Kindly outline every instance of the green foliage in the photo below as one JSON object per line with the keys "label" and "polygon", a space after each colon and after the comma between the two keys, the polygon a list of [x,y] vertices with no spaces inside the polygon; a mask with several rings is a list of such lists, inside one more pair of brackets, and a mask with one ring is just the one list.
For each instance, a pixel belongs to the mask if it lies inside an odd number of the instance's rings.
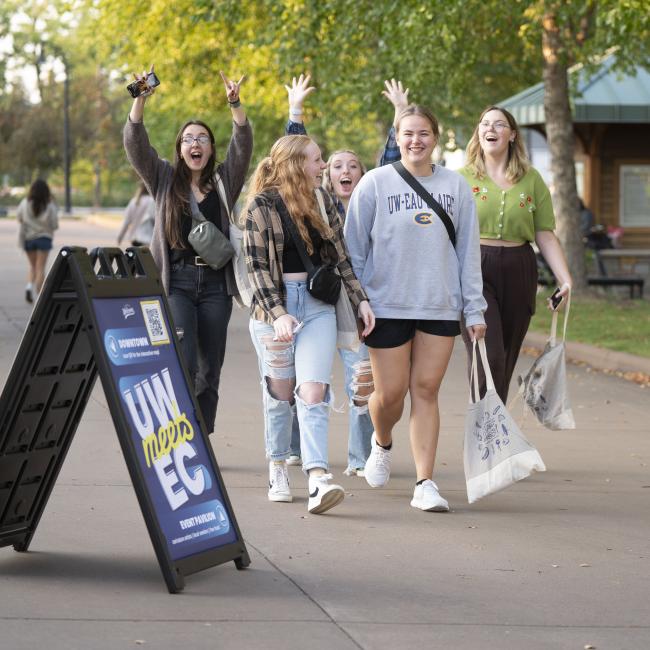
{"label": "green foliage", "polygon": [[[138,73],[155,63],[162,85],[148,102],[145,118],[152,142],[162,156],[171,157],[176,130],[187,117],[200,117],[212,126],[221,152],[230,138],[231,122],[219,70],[234,78],[247,74],[241,97],[255,131],[255,159],[261,158],[284,131],[287,103],[283,85],[302,72],[311,72],[317,91],[308,100],[305,117],[308,129],[326,152],[346,147],[358,151],[368,166],[374,166],[392,118],[392,108],[381,94],[384,78],[400,78],[410,89],[410,99],[431,106],[446,127],[456,127],[463,147],[480,110],[539,80],[542,66],[541,19],[552,10],[563,33],[567,61],[588,63],[608,48],[618,46],[620,66],[647,60],[649,19],[643,0],[513,0],[507,3],[472,0],[202,0],[151,0],[147,4],[126,0],[5,0],[0,7],[0,36],[8,33],[10,16],[22,13],[13,30],[13,60],[39,70],[40,108],[30,107],[20,89],[0,86],[0,170],[22,178],[38,168],[47,173],[61,164],[62,82],[43,72],[52,62],[65,60],[71,80],[73,155],[89,163],[76,169],[86,186],[98,173],[110,193],[114,182],[130,173],[121,148],[121,129],[131,102],[123,87]],[[18,152],[31,127],[35,131],[34,146],[28,144],[17,157],[6,153]],[[8,59],[0,56],[0,82]],[[16,122],[17,106],[22,117]]]}

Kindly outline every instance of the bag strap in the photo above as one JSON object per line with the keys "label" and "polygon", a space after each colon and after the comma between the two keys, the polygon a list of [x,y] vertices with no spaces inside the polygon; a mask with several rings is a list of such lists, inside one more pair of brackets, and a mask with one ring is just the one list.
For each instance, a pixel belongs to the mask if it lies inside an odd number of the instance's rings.
{"label": "bag strap", "polygon": [[[225,209],[228,215],[228,223],[237,225],[234,220],[233,214],[229,206],[224,184],[222,179],[218,172],[215,172],[214,179],[221,202]],[[190,191],[190,210],[193,221],[200,223],[207,220],[198,207],[198,202],[192,191]]]}
{"label": "bag strap", "polygon": [[234,224],[236,225],[233,213],[229,205],[225,188],[223,181],[219,173],[215,171],[214,177],[221,200],[228,214],[228,219],[230,224]]}
{"label": "bag strap", "polygon": [[[495,387],[488,361],[486,347],[484,338],[477,341],[474,339],[472,347],[472,363],[470,373],[470,382],[469,403],[474,404],[480,401],[478,374],[478,367],[476,351],[478,345],[479,351],[486,379],[486,387],[488,391],[495,390]],[[474,396],[472,393],[472,387],[474,390]]]}
{"label": "bag strap", "polygon": [[190,208],[192,220],[199,223],[207,221],[203,214],[199,211],[198,202],[195,197],[193,192],[190,189]]}
{"label": "bag strap", "polygon": [[[555,346],[557,337],[557,332],[558,310],[554,310],[552,316],[549,340],[551,347]],[[563,333],[562,338],[562,342],[565,342],[571,301],[571,289],[567,295],[566,309],[564,310]]]}
{"label": "bag strap", "polygon": [[415,177],[407,170],[400,160],[391,164],[402,178],[425,202],[429,207],[435,211],[442,221],[448,233],[449,238],[455,249],[456,245],[456,233],[451,219],[439,202],[437,202]]}
{"label": "bag strap", "polygon": [[311,272],[315,267],[308,254],[303,240],[289,214],[285,204],[281,197],[277,197],[275,201],[276,208],[283,224],[294,241],[298,252],[307,272]]}

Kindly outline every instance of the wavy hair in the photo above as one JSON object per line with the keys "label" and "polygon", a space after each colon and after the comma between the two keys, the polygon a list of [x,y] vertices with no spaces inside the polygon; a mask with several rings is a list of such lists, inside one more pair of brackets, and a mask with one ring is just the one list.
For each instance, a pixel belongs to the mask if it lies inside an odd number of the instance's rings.
{"label": "wavy hair", "polygon": [[201,173],[199,184],[200,191],[207,191],[215,189],[214,182],[215,158],[215,139],[212,131],[204,121],[192,119],[186,122],[180,129],[176,137],[175,146],[175,153],[172,178],[167,198],[165,220],[165,234],[170,248],[182,249],[187,247],[182,238],[181,222],[184,214],[189,211],[189,197],[191,190],[192,173],[181,156],[182,136],[187,126],[196,125],[205,129],[210,138],[212,149],[212,153]]}
{"label": "wavy hair", "polygon": [[512,183],[518,182],[530,168],[530,162],[523,142],[519,135],[519,128],[513,115],[504,108],[492,105],[483,110],[466,148],[466,165],[472,172],[475,177],[480,180],[487,176],[484,154],[480,142],[478,133],[480,124],[487,113],[494,110],[500,111],[505,117],[511,130],[516,134],[515,140],[509,143],[508,156],[506,167],[506,178]]}
{"label": "wavy hair", "polygon": [[306,158],[305,149],[314,140],[304,135],[289,135],[281,138],[274,143],[269,154],[257,165],[250,182],[246,201],[247,207],[257,195],[274,190],[280,193],[289,214],[305,244],[309,255],[313,255],[314,249],[307,227],[307,223],[317,230],[324,239],[331,240],[334,232],[324,221],[320,213],[312,183],[307,176],[304,169]]}
{"label": "wavy hair", "polygon": [[46,181],[42,179],[37,179],[32,184],[29,189],[27,197],[28,201],[31,202],[34,216],[37,217],[44,212],[48,204],[52,199],[51,191]]}
{"label": "wavy hair", "polygon": [[329,157],[326,164],[327,166],[324,172],[322,186],[329,194],[335,196],[335,193],[331,181],[330,174],[330,170],[333,160],[337,155],[345,153],[349,154],[355,157],[361,169],[361,176],[363,176],[367,171],[366,167],[360,159],[357,153],[351,150],[345,149],[341,149],[333,152]]}

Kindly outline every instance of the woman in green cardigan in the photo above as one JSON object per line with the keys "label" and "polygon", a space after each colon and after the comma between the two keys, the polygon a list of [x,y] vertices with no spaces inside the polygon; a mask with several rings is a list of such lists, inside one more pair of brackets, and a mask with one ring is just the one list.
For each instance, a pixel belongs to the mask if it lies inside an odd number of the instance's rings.
{"label": "woman in green cardigan", "polygon": [[[488,305],[485,317],[487,326],[486,344],[490,366],[497,392],[503,401],[507,401],[508,388],[524,337],[535,309],[537,284],[537,271],[535,255],[530,243],[534,241],[551,268],[560,287],[560,296],[566,296],[570,291],[572,280],[561,245],[554,232],[555,218],[549,190],[538,171],[531,167],[515,118],[504,108],[490,106],[482,114],[467,147],[466,165],[461,171],[469,183],[476,201],[480,228],[481,266],[483,277],[483,293]],[[472,343],[461,327],[470,357]],[[485,377],[480,373],[482,394],[485,390]]]}

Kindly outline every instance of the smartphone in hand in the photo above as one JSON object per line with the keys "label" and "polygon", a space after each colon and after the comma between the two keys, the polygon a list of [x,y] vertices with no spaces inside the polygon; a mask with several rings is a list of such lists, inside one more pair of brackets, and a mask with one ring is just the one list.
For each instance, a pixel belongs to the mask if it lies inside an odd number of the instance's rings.
{"label": "smartphone in hand", "polygon": [[554,311],[558,309],[564,298],[564,297],[559,295],[560,291],[560,288],[556,288],[552,295],[550,297],[551,304]]}
{"label": "smartphone in hand", "polygon": [[132,97],[135,98],[146,93],[156,86],[160,85],[160,81],[154,72],[149,72],[147,76],[139,80],[133,82],[126,87]]}

